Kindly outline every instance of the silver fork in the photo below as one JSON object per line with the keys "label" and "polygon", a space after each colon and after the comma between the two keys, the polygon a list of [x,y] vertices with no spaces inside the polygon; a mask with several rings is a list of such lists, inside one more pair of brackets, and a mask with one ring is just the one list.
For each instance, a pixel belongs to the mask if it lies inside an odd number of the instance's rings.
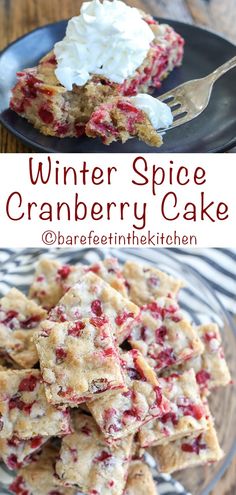
{"label": "silver fork", "polygon": [[166,131],[186,123],[195,118],[203,112],[208,105],[214,83],[223,75],[228,71],[236,66],[236,56],[231,59],[222,65],[213,72],[207,76],[202,78],[189,81],[158,97],[162,101],[168,104],[171,108],[174,119],[173,123]]}

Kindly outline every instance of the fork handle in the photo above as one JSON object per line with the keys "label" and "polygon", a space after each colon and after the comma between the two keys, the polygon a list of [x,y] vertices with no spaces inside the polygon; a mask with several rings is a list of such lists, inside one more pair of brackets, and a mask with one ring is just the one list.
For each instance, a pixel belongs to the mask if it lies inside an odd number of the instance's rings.
{"label": "fork handle", "polygon": [[211,81],[214,82],[218,79],[228,71],[233,68],[236,67],[236,56],[233,57],[233,58],[229,60],[225,63],[219,67],[212,73],[207,77],[209,77],[213,80]]}

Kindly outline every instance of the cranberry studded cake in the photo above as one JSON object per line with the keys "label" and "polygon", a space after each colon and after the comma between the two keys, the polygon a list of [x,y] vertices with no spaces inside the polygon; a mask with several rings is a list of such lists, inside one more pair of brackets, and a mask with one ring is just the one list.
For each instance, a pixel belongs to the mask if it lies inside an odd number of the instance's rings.
{"label": "cranberry studded cake", "polygon": [[123,374],[120,365],[118,352],[114,344],[111,327],[104,321],[102,325],[98,324],[92,318],[89,320],[83,319],[72,322],[56,323],[46,321],[42,324],[40,333],[35,339],[39,357],[42,374],[45,385],[45,390],[48,401],[53,404],[65,404],[74,407],[97,396],[110,393],[115,390],[120,389],[125,389]]}
{"label": "cranberry studded cake", "polygon": [[143,306],[141,308],[140,316],[132,324],[129,340],[132,347],[140,350],[146,358],[149,364],[159,373],[164,369],[177,364],[187,361],[203,352],[203,346],[200,338],[197,332],[188,321],[184,318],[176,301],[171,298],[163,297],[159,297],[156,301]]}
{"label": "cranberry studded cake", "polygon": [[9,370],[0,372],[0,422],[1,426],[0,433],[0,438],[10,438],[15,435],[23,439],[28,439],[38,435],[49,436],[66,434],[70,432],[70,418],[69,413],[65,408],[52,405],[47,402],[43,382],[39,370],[34,369],[30,370]]}
{"label": "cranberry studded cake", "polygon": [[139,352],[135,350],[132,350],[121,354],[121,364],[124,372],[127,389],[120,394],[116,394],[110,397],[103,396],[88,403],[88,407],[105,436],[109,439],[113,440],[125,436],[129,433],[136,432],[142,425],[155,418],[160,418],[169,412],[169,405],[168,401],[164,395],[158,381],[155,373]]}
{"label": "cranberry studded cake", "polygon": [[65,38],[54,46],[52,51],[43,58],[36,67],[23,70],[17,74],[18,81],[13,89],[10,104],[11,109],[26,119],[45,135],[62,137],[100,136],[105,144],[120,140],[124,143],[128,138],[136,137],[150,145],[158,147],[162,144],[162,138],[157,129],[169,127],[173,121],[170,109],[167,105],[147,94],[154,88],[159,89],[162,82],[175,67],[179,67],[182,62],[184,40],[168,25],[158,23],[154,18],[135,8],[130,7],[120,0],[106,1],[93,0],[82,5],[80,16],[72,18],[68,24]]}
{"label": "cranberry studded cake", "polygon": [[139,439],[141,447],[146,448],[155,445],[169,443],[171,441],[190,435],[195,432],[201,432],[205,430],[207,425],[206,417],[207,413],[206,408],[201,399],[194,372],[192,369],[180,375],[176,374],[172,374],[168,377],[158,379],[164,395],[169,400],[169,411],[161,417],[159,421],[153,421],[141,427],[139,433]]}
{"label": "cranberry studded cake", "polygon": [[68,488],[61,486],[60,480],[57,479],[55,472],[55,460],[59,453],[58,449],[51,445],[44,447],[44,448],[39,458],[27,466],[20,469],[18,475],[9,488],[11,492],[16,495],[77,495],[78,491],[74,488]]}
{"label": "cranberry studded cake", "polygon": [[52,309],[49,316],[52,321],[58,321],[62,322],[70,320],[76,321],[82,318],[90,318],[90,323],[98,327],[110,322],[116,339],[121,343],[129,336],[131,325],[134,320],[139,314],[140,310],[137,306],[124,297],[94,273],[88,272],[65,294],[56,307]]}
{"label": "cranberry studded cake", "polygon": [[14,495],[77,495],[79,490],[87,495],[153,495],[158,493],[144,454],[147,448],[157,462],[160,470],[166,473],[199,465],[219,461],[223,455],[207,400],[213,389],[230,384],[230,375],[224,355],[220,330],[217,325],[210,323],[195,327],[184,317],[176,300],[183,283],[153,267],[145,267],[129,261],[122,268],[113,257],[93,264],[72,266],[49,259],[43,259],[39,262],[29,293],[29,299],[14,288],[0,301],[0,457],[9,469],[19,471],[9,489]]}
{"label": "cranberry studded cake", "polygon": [[23,293],[15,289],[11,289],[0,301],[0,355],[6,362],[11,363],[16,367],[23,368],[33,368],[38,361],[38,355],[32,339],[41,321],[46,318],[47,313],[44,309],[34,302],[26,297]]}
{"label": "cranberry studded cake", "polygon": [[113,444],[109,445],[100,430],[93,418],[77,412],[74,416],[74,422],[75,432],[67,436],[63,439],[58,461],[56,463],[56,471],[59,477],[66,485],[78,487],[82,492],[90,494],[113,495],[122,494],[125,486],[129,464],[131,458],[132,438],[131,434]]}

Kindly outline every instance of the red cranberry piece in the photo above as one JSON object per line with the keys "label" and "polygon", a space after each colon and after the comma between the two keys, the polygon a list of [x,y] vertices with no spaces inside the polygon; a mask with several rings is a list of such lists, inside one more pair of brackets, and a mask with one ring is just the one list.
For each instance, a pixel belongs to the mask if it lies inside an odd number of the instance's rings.
{"label": "red cranberry piece", "polygon": [[86,425],[85,425],[81,428],[81,432],[87,436],[91,436],[91,432],[92,433],[90,428]]}
{"label": "red cranberry piece", "polygon": [[123,412],[123,416],[124,418],[131,417],[136,418],[137,421],[140,421],[141,419],[138,408],[136,407],[134,407],[130,409]]}
{"label": "red cranberry piece", "polygon": [[201,443],[201,439],[202,435],[199,435],[191,444],[185,443],[184,442],[181,446],[182,451],[190,453],[196,453],[198,456],[200,452],[200,450],[208,448],[207,447],[205,443]]}
{"label": "red cranberry piece", "polygon": [[42,105],[39,110],[38,112],[39,116],[44,123],[46,124],[50,124],[54,121],[54,117],[52,112],[51,111],[48,107],[47,105]]}
{"label": "red cranberry piece", "polygon": [[81,321],[78,321],[74,323],[73,327],[71,327],[68,331],[68,335],[71,335],[75,337],[80,337],[81,334],[83,329],[85,328],[85,323]]}
{"label": "red cranberry piece", "polygon": [[45,280],[45,279],[44,275],[39,275],[41,276],[38,276],[36,280],[37,282],[41,282]]}
{"label": "red cranberry piece", "polygon": [[210,373],[209,373],[205,370],[203,369],[196,373],[196,379],[198,384],[201,385],[206,385],[208,381],[211,377]]}
{"label": "red cranberry piece", "polygon": [[103,352],[105,356],[110,357],[114,356],[115,352],[114,354],[114,349],[112,348],[108,348],[103,351]]}
{"label": "red cranberry piece", "polygon": [[178,423],[178,419],[177,414],[171,411],[163,415],[160,419],[161,422],[165,424],[166,423],[170,421],[175,427]]}
{"label": "red cranberry piece", "polygon": [[157,329],[156,329],[155,333],[156,341],[159,345],[163,345],[165,339],[167,335],[167,328],[164,326],[162,326]]}
{"label": "red cranberry piece", "polygon": [[37,87],[36,89],[33,85],[32,87],[28,85],[29,86],[24,86],[22,89],[22,91],[25,97],[28,98],[33,99],[37,97]]}
{"label": "red cranberry piece", "polygon": [[35,436],[37,437],[33,437],[30,441],[30,444],[32,449],[35,449],[41,446],[42,444],[43,438],[40,436]]}
{"label": "red cranberry piece", "polygon": [[102,316],[103,312],[102,308],[101,301],[97,299],[98,300],[94,300],[91,304],[91,310],[95,315],[99,317]]}
{"label": "red cranberry piece", "polygon": [[1,322],[2,324],[7,325],[11,324],[11,322],[13,319],[18,317],[19,313],[15,311],[11,310],[9,310],[8,312],[7,310],[6,317]]}
{"label": "red cranberry piece", "polygon": [[128,318],[133,318],[134,316],[134,314],[132,312],[128,313],[125,311],[121,314],[116,316],[115,321],[118,326],[120,326],[125,323]]}
{"label": "red cranberry piece", "polygon": [[125,279],[124,284],[128,291],[130,290],[130,283],[126,280]]}
{"label": "red cranberry piece", "polygon": [[156,386],[154,390],[155,390],[156,398],[157,405],[160,407],[162,403],[163,399],[163,397],[162,392],[160,387]]}
{"label": "red cranberry piece", "polygon": [[157,356],[157,368],[164,366],[168,366],[173,365],[176,361],[176,357],[174,353],[172,348],[168,348],[160,352]]}
{"label": "red cranberry piece", "polygon": [[147,281],[148,285],[152,287],[158,287],[160,286],[160,282],[159,278],[155,277],[156,276],[151,276]]}
{"label": "red cranberry piece", "polygon": [[104,315],[100,317],[94,317],[90,318],[90,323],[97,328],[100,328],[104,326],[104,324],[108,323],[108,319],[106,315]]}
{"label": "red cranberry piece", "polygon": [[101,451],[100,455],[94,458],[93,462],[95,463],[100,462],[104,463],[105,466],[108,466],[112,457],[112,455],[105,451]]}
{"label": "red cranberry piece", "polygon": [[113,408],[109,408],[104,411],[103,418],[104,428],[110,435],[112,432],[116,432],[120,431],[121,427],[121,425],[117,419],[117,410]]}
{"label": "red cranberry piece", "polygon": [[133,380],[141,380],[141,376],[135,368],[129,368],[131,367],[127,368],[126,369],[127,373],[130,379]]}
{"label": "red cranberry piece", "polygon": [[60,277],[60,278],[65,279],[66,279],[71,272],[71,267],[67,265],[62,266],[59,270],[58,268],[58,272],[57,272]]}
{"label": "red cranberry piece", "polygon": [[205,332],[204,339],[206,343],[207,343],[211,341],[213,339],[217,339],[217,336],[215,332],[207,332],[206,334]]}
{"label": "red cranberry piece", "polygon": [[140,329],[140,337],[144,342],[146,341],[146,337],[147,329],[145,326],[142,326]]}
{"label": "red cranberry piece", "polygon": [[121,110],[122,111],[130,113],[138,114],[140,113],[139,109],[138,109],[130,103],[125,101],[119,101],[117,104],[117,108]]}
{"label": "red cranberry piece", "polygon": [[78,460],[77,449],[75,448],[70,448],[70,450],[69,448],[70,452],[73,462],[77,462]]}
{"label": "red cranberry piece", "polygon": [[173,322],[177,323],[181,321],[181,318],[177,316],[172,316],[171,319]]}
{"label": "red cranberry piece", "polygon": [[64,360],[67,356],[67,351],[61,347],[58,347],[55,352],[57,360],[57,362],[60,362]]}
{"label": "red cranberry piece", "polygon": [[8,446],[13,447],[18,447],[22,441],[23,440],[21,440],[15,436],[13,436],[13,437],[7,440],[7,442]]}
{"label": "red cranberry piece", "polygon": [[9,487],[10,491],[16,494],[17,495],[30,495],[28,490],[26,488],[24,480],[22,476],[17,476],[17,477]]}
{"label": "red cranberry piece", "polygon": [[24,99],[20,101],[16,101],[12,100],[10,102],[10,108],[17,113],[24,113],[25,109],[25,99]]}
{"label": "red cranberry piece", "polygon": [[88,271],[91,271],[96,274],[99,273],[100,269],[100,265],[99,264],[95,264],[88,268]]}
{"label": "red cranberry piece", "polygon": [[38,382],[38,378],[36,376],[32,375],[30,375],[22,380],[18,388],[19,392],[30,392],[34,391],[36,386]]}
{"label": "red cranberry piece", "polygon": [[41,318],[39,315],[34,315],[25,320],[20,322],[20,324],[21,328],[30,329],[32,329],[36,327],[39,322],[40,322]]}
{"label": "red cranberry piece", "polygon": [[183,411],[184,416],[186,416],[188,415],[193,417],[198,420],[199,420],[203,417],[205,413],[205,408],[204,410],[203,406],[196,404],[191,404],[184,406],[180,406]]}
{"label": "red cranberry piece", "polygon": [[77,137],[80,137],[85,134],[85,126],[84,124],[76,123],[75,126],[75,132]]}
{"label": "red cranberry piece", "polygon": [[56,65],[57,62],[56,57],[57,56],[53,55],[51,57],[46,60],[46,63],[54,65]]}
{"label": "red cranberry piece", "polygon": [[16,408],[20,410],[25,412],[26,414],[30,414],[33,403],[29,404],[25,404],[22,400],[20,400],[19,396],[13,396],[9,401],[9,410]]}
{"label": "red cranberry piece", "polygon": [[11,454],[7,459],[7,467],[8,465],[9,469],[12,469],[13,470],[18,468],[18,460],[16,455],[15,454]]}
{"label": "red cranberry piece", "polygon": [[70,127],[68,123],[58,123],[56,126],[56,131],[59,136],[65,136],[69,131]]}

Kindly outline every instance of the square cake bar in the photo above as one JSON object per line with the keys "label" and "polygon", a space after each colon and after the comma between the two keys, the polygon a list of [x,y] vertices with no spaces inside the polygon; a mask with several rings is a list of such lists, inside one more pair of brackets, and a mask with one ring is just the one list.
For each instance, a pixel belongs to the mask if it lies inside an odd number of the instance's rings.
{"label": "square cake bar", "polygon": [[50,319],[54,321],[76,321],[82,318],[90,318],[90,322],[94,323],[97,326],[109,321],[113,328],[114,333],[119,343],[124,341],[128,336],[130,332],[130,326],[133,321],[138,315],[140,311],[138,307],[125,298],[108,284],[92,272],[90,272],[85,275],[65,294],[56,307],[51,310],[50,315]]}
{"label": "square cake bar", "polygon": [[39,356],[40,364],[45,387],[46,395],[49,402],[53,404],[66,404],[74,407],[79,404],[93,398],[98,395],[110,392],[119,389],[125,389],[123,374],[121,369],[118,351],[113,341],[112,330],[110,326],[102,320],[98,323],[96,318],[91,318],[69,322],[57,323],[50,321],[45,321],[41,326],[41,330],[36,337],[35,341]]}
{"label": "square cake bar", "polygon": [[94,400],[87,405],[89,409],[107,439],[112,440],[125,436],[129,433],[137,431],[141,425],[149,421],[154,418],[158,418],[169,412],[168,400],[163,395],[162,390],[155,373],[142,356],[137,350],[132,350],[121,354],[121,362],[125,377],[125,382],[128,390],[108,397],[105,396]]}
{"label": "square cake bar", "polygon": [[124,495],[158,495],[156,482],[154,482],[150,468],[144,462],[140,461],[132,461],[129,468],[127,481],[124,493]]}
{"label": "square cake bar", "polygon": [[150,303],[162,296],[171,297],[175,297],[180,289],[184,285],[183,282],[170,276],[163,272],[151,266],[141,265],[132,261],[127,261],[123,268],[123,273],[128,289],[128,295],[131,301],[140,306]]}
{"label": "square cake bar", "polygon": [[108,283],[112,287],[119,292],[124,297],[129,298],[128,294],[128,290],[127,283],[123,274],[122,269],[118,262],[117,258],[107,258],[102,261],[99,261],[93,264],[88,267],[88,271],[91,271]]}
{"label": "square cake bar", "polygon": [[190,435],[198,432],[198,434],[207,428],[207,418],[206,420],[207,411],[205,406],[200,397],[199,388],[196,381],[194,371],[190,370],[180,375],[174,373],[168,377],[158,379],[164,395],[169,401],[170,410],[158,420],[151,421],[140,428],[139,435],[139,440],[140,446],[144,448],[156,445],[169,443],[170,441]]}
{"label": "square cake bar", "polygon": [[51,446],[46,446],[38,459],[28,466],[24,467],[20,469],[16,478],[9,487],[10,492],[16,495],[78,495],[78,490],[74,488],[67,488],[62,486],[55,475],[55,460],[60,452],[57,449]]}
{"label": "square cake bar", "polygon": [[228,385],[230,383],[231,379],[230,373],[225,359],[220,331],[216,324],[208,324],[197,327],[198,334],[204,346],[204,350],[202,354],[181,365],[181,369],[186,369],[193,368],[196,374],[196,379],[202,393],[206,394],[215,387]]}
{"label": "square cake bar", "polygon": [[38,354],[35,345],[32,340],[36,330],[10,330],[6,327],[0,324],[0,355],[5,358],[6,362],[12,365],[13,368],[24,368],[28,369],[33,368],[38,361]]}
{"label": "square cake bar", "polygon": [[60,456],[56,463],[56,471],[62,482],[66,485],[75,486],[83,492],[89,495],[122,495],[125,486],[131,453],[132,443],[133,437],[130,435],[112,445],[108,445],[102,433],[92,417],[77,412],[74,416],[74,422],[75,432],[63,438],[61,447]]}
{"label": "square cake bar", "polygon": [[16,436],[6,439],[0,439],[0,458],[6,465],[10,470],[15,470],[25,466],[36,460],[39,452],[43,445],[49,440],[49,436],[43,436],[39,435],[28,439],[22,440]]}
{"label": "square cake bar", "polygon": [[191,325],[183,316],[176,301],[170,298],[162,297],[153,302],[146,305],[141,308],[140,316],[132,323],[130,332],[129,341],[132,347],[140,350],[151,366],[159,373],[165,368],[178,364],[202,353],[204,348],[196,330]]}
{"label": "square cake bar", "polygon": [[40,372],[35,369],[30,370],[9,370],[0,372],[0,438],[10,438],[14,435],[22,439],[28,439],[39,435],[44,436],[51,436],[68,434],[71,430],[69,412],[64,408],[58,407],[51,405],[47,402]]}
{"label": "square cake bar", "polygon": [[6,327],[10,330],[28,329],[32,329],[37,328],[40,322],[47,317],[47,312],[41,307],[33,301],[27,298],[23,293],[13,287],[5,296],[0,299],[0,326]]}
{"label": "square cake bar", "polygon": [[189,468],[204,464],[211,463],[221,460],[223,453],[219,445],[216,431],[211,416],[208,419],[208,426],[207,430],[199,434],[195,434],[191,437],[181,438],[167,444],[154,447],[151,451],[159,466],[160,471],[164,473],[171,473],[182,469]]}
{"label": "square cake bar", "polygon": [[56,260],[43,258],[38,263],[36,269],[35,276],[29,291],[29,297],[48,310],[55,306],[70,287],[74,285],[85,272],[85,267],[81,265],[72,266],[67,264],[65,266]]}

